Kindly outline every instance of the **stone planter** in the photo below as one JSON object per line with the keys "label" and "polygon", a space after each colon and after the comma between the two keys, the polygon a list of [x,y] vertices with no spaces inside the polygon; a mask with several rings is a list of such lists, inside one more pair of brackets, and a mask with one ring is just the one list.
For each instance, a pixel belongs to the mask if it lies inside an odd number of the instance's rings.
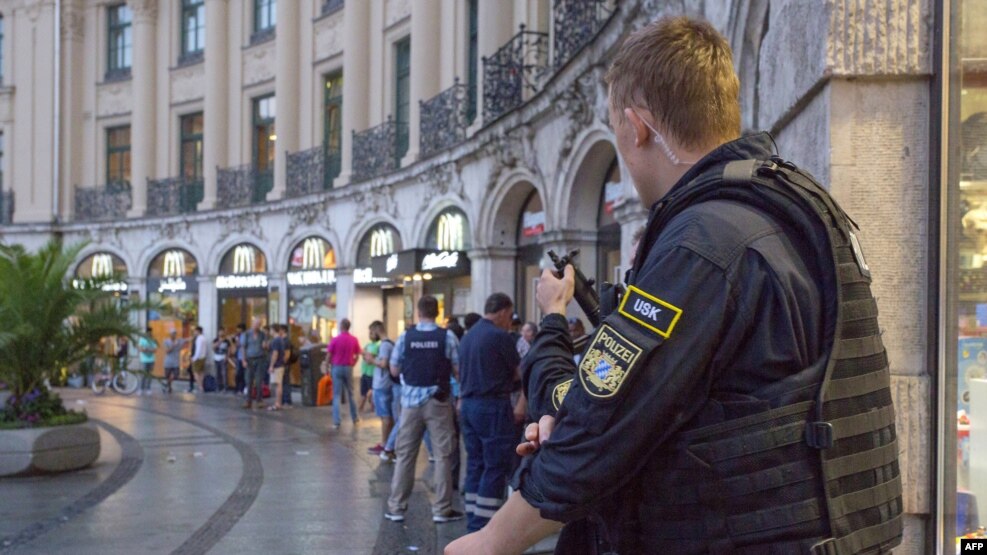
{"label": "stone planter", "polygon": [[87,422],[81,424],[44,428],[13,430],[0,430],[0,477],[12,475],[51,472],[61,472],[79,469],[92,464],[100,455],[100,436],[94,424]]}

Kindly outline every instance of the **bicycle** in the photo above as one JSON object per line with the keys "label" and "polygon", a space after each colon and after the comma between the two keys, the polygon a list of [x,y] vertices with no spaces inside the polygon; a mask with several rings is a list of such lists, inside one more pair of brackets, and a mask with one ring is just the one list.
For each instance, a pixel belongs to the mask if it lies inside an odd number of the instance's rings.
{"label": "bicycle", "polygon": [[98,360],[93,362],[96,367],[96,371],[92,376],[91,388],[94,393],[101,396],[106,390],[108,386],[119,394],[126,395],[130,395],[134,393],[139,386],[139,377],[125,368],[119,368],[108,364],[102,360]]}

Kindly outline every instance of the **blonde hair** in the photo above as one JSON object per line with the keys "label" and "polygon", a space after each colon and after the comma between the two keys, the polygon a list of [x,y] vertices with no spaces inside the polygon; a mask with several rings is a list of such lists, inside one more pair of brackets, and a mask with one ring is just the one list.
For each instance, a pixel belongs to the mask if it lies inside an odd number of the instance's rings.
{"label": "blonde hair", "polygon": [[725,38],[705,21],[680,16],[663,18],[631,34],[622,45],[605,77],[610,89],[610,102],[622,118],[624,108],[643,104],[672,138],[685,148],[712,148],[740,136],[739,80],[733,67],[731,49]]}

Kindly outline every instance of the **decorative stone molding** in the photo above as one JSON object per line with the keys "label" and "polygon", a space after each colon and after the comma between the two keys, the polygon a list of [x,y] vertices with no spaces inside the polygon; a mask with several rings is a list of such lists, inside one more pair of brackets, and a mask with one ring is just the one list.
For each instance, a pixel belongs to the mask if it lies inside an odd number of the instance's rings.
{"label": "decorative stone molding", "polygon": [[194,100],[203,99],[205,89],[204,64],[199,63],[171,71],[170,90],[172,103],[179,103]]}
{"label": "decorative stone molding", "polygon": [[385,0],[385,28],[389,27],[394,24],[411,15],[411,2],[408,0]]}
{"label": "decorative stone molding", "polygon": [[196,245],[197,243],[195,236],[192,231],[191,223],[187,220],[181,220],[163,222],[154,229],[154,232],[159,238],[172,241],[177,240],[189,245]]}
{"label": "decorative stone molding", "polygon": [[117,81],[97,87],[97,108],[96,112],[98,118],[126,114],[131,112],[133,99],[132,88],[132,81],[129,80],[125,81]]}
{"label": "decorative stone molding", "polygon": [[319,202],[303,203],[292,206],[287,210],[289,223],[288,228],[284,234],[286,236],[292,236],[298,228],[312,226],[318,223],[328,231],[332,228],[329,216],[329,211],[327,202]]}
{"label": "decorative stone molding", "polygon": [[12,110],[12,106],[14,94],[10,89],[6,90],[0,91],[0,123],[5,124],[9,124],[13,122]]}
{"label": "decorative stone molding", "polygon": [[67,41],[80,41],[84,38],[85,20],[85,14],[84,9],[78,5],[77,0],[64,0],[61,6],[61,25],[60,29],[62,40]]}
{"label": "decorative stone molding", "polygon": [[358,192],[353,196],[352,201],[354,205],[365,209],[367,214],[383,214],[395,219],[399,218],[399,209],[397,204],[394,199],[394,192],[393,187],[381,185],[369,189],[365,189]]}
{"label": "decorative stone molding", "polygon": [[911,75],[932,73],[931,31],[934,17],[929,13],[931,3],[912,0],[830,0],[829,39],[827,43],[826,59],[832,75],[841,76],[880,75]]}
{"label": "decorative stone molding", "polygon": [[100,436],[94,425],[89,423],[77,424],[78,425],[0,431],[0,477],[38,472],[63,472],[86,467],[95,462],[100,453]]}
{"label": "decorative stone molding", "polygon": [[461,200],[465,200],[465,185],[455,163],[434,167],[416,177],[425,191],[422,197],[420,212],[425,212],[435,199],[451,194]]}
{"label": "decorative stone molding", "polygon": [[314,26],[314,60],[323,60],[333,56],[339,54],[343,51],[343,11],[339,10],[327,17],[317,20]]}
{"label": "decorative stone molding", "polygon": [[133,20],[135,24],[149,23],[153,23],[157,15],[157,0],[128,0],[127,3],[133,15]]}
{"label": "decorative stone molding", "polygon": [[275,41],[267,41],[248,48],[244,53],[243,58],[243,73],[244,85],[247,86],[275,79],[275,70],[277,66],[275,48]]}
{"label": "decorative stone molding", "polygon": [[218,237],[213,243],[221,243],[228,237],[234,234],[241,234],[250,235],[261,240],[266,240],[261,223],[261,212],[252,211],[243,213],[223,215],[218,217],[218,222],[221,230]]}

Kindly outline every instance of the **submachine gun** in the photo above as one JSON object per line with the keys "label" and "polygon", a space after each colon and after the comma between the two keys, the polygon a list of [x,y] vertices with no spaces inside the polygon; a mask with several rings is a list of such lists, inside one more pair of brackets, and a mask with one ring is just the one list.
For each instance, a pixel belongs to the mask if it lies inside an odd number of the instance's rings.
{"label": "submachine gun", "polygon": [[[561,279],[566,265],[572,264],[574,271],[574,298],[589,320],[593,329],[597,328],[605,317],[614,311],[618,305],[623,294],[623,287],[619,284],[615,285],[605,282],[601,285],[599,293],[595,288],[596,282],[592,278],[587,278],[575,262],[580,250],[576,249],[561,257],[551,250],[547,253],[555,269],[554,274]],[[576,352],[582,352],[592,334],[587,334],[573,346]]]}

